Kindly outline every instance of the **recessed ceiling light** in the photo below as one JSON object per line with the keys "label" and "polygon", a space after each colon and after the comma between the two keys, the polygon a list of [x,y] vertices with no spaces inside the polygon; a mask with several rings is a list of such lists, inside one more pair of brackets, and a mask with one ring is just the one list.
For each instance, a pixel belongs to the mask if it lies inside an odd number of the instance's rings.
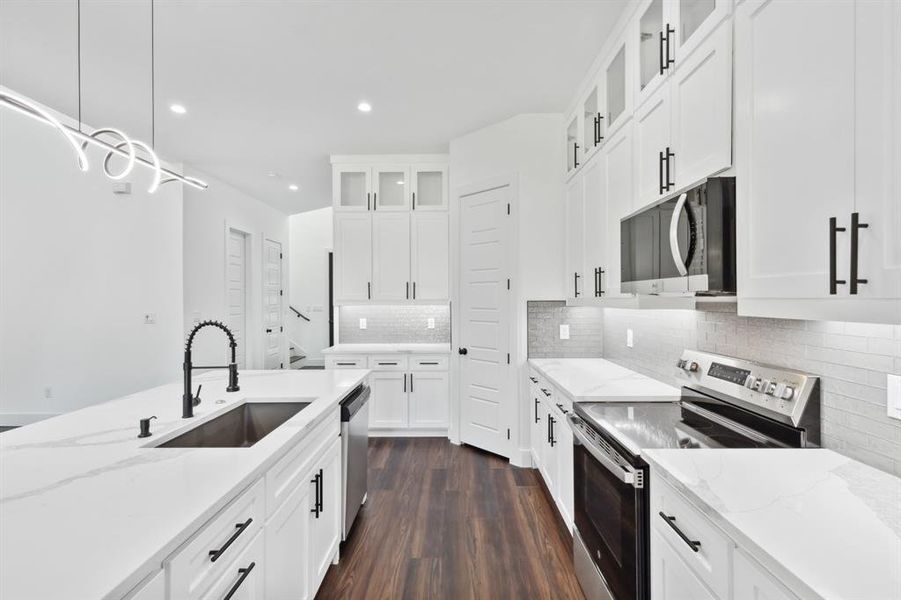
{"label": "recessed ceiling light", "polygon": [[171,104],[170,109],[173,113],[181,115],[185,114],[187,112],[185,107],[183,105],[179,104]]}
{"label": "recessed ceiling light", "polygon": [[297,191],[299,190],[299,186],[295,184],[290,184],[287,188],[291,191]]}
{"label": "recessed ceiling light", "polygon": [[364,101],[359,103],[357,107],[359,111],[367,113],[371,111],[372,109],[371,105],[367,102]]}

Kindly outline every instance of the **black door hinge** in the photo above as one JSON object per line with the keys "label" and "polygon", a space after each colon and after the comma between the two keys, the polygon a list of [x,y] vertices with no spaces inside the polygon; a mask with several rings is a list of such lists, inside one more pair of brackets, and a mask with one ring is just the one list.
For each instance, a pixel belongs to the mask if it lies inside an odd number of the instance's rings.
{"label": "black door hinge", "polygon": [[507,215],[510,215],[511,213],[511,204],[509,203],[507,203]]}

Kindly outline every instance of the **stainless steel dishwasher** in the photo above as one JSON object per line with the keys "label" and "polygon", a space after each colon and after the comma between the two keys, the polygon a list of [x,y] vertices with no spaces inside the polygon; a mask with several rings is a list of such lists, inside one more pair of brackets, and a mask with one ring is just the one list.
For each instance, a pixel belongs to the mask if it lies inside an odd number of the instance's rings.
{"label": "stainless steel dishwasher", "polygon": [[358,387],[341,402],[342,473],[342,498],[344,509],[342,520],[342,540],[346,540],[355,519],[362,505],[365,501],[367,492],[369,398],[371,389],[364,384]]}

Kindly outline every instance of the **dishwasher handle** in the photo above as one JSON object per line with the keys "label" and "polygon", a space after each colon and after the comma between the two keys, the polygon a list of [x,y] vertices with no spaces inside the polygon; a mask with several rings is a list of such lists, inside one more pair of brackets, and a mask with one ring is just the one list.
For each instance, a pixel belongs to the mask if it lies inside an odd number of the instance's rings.
{"label": "dishwasher handle", "polygon": [[343,400],[341,402],[341,422],[349,422],[353,417],[368,401],[371,391],[368,386],[361,384]]}

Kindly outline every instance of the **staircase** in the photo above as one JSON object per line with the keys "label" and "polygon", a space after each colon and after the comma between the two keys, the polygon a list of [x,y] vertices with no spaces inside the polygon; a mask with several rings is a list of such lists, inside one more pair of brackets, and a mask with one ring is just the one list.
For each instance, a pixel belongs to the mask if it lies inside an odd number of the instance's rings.
{"label": "staircase", "polygon": [[293,340],[289,340],[289,369],[303,369],[307,358],[305,351],[296,343]]}

